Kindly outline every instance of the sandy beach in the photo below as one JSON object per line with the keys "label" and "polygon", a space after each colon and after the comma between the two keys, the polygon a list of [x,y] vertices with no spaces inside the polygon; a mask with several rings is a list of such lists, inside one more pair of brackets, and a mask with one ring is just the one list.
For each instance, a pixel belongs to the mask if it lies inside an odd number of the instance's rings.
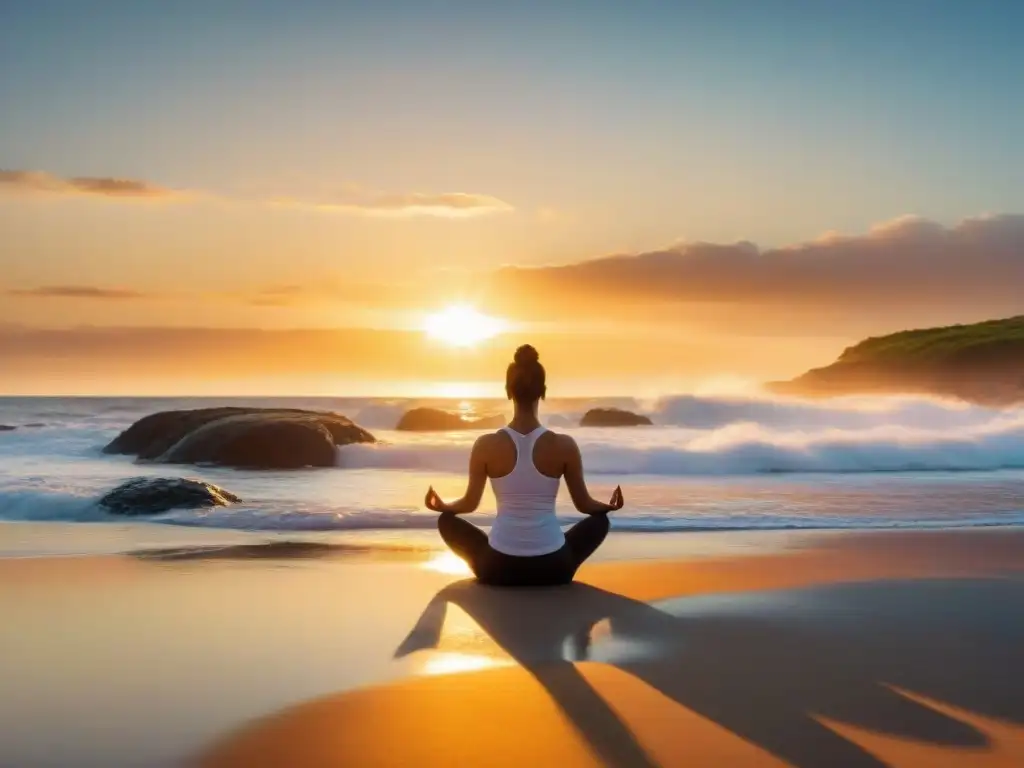
{"label": "sandy beach", "polygon": [[662,543],[651,557],[641,537],[611,537],[610,558],[587,567],[571,587],[538,590],[500,590],[472,584],[451,557],[430,546],[383,550],[309,541],[289,543],[237,536],[199,546],[182,533],[159,533],[134,553],[69,554],[14,557],[53,532],[39,526],[8,524],[0,528],[8,557],[0,561],[0,610],[5,619],[0,652],[0,766],[323,766],[327,765],[894,766],[1024,766],[1024,532],[1013,530],[736,535],[727,533],[668,536],[681,554],[669,557]]}
{"label": "sandy beach", "polygon": [[1024,2],[460,2],[0,0],[0,768],[1024,768],[1024,99]]}

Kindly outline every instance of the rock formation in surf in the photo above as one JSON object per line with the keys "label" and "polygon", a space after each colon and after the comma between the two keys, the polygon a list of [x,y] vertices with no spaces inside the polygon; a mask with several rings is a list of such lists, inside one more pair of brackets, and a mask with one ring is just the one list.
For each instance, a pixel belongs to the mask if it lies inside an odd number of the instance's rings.
{"label": "rock formation in surf", "polygon": [[504,416],[500,415],[489,416],[477,419],[466,419],[458,414],[436,409],[423,407],[407,411],[401,418],[395,429],[402,431],[442,431],[498,429],[506,425],[506,420]]}
{"label": "rock formation in surf", "polygon": [[649,426],[653,424],[650,418],[646,416],[617,408],[596,408],[586,411],[580,422],[580,426],[587,427],[616,427],[639,426]]}
{"label": "rock formation in surf", "polygon": [[7,425],[0,424],[0,432],[9,431],[13,431],[17,428],[15,426]]}
{"label": "rock formation in surf", "polygon": [[104,453],[135,455],[141,459],[164,463],[187,464],[210,464],[250,469],[286,469],[333,466],[336,461],[336,447],[354,443],[374,443],[375,437],[343,416],[334,413],[293,409],[222,407],[157,413],[141,418],[104,448]]}
{"label": "rock formation in surf", "polygon": [[140,477],[128,480],[110,491],[99,501],[99,505],[112,513],[126,515],[152,515],[178,508],[184,509],[223,506],[240,501],[239,497],[217,486],[200,480],[185,478]]}
{"label": "rock formation in surf", "polygon": [[768,383],[768,388],[776,393],[815,397],[861,394],[927,394],[952,397],[979,404],[1001,406],[1024,402],[1024,315],[1013,318],[963,325],[906,331],[867,339],[845,350],[834,363],[807,372],[789,381]]}

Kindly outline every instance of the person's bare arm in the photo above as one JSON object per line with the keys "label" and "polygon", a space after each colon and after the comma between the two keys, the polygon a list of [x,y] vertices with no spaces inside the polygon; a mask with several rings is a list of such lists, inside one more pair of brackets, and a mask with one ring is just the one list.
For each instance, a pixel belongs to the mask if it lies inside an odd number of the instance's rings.
{"label": "person's bare arm", "polygon": [[606,503],[596,500],[590,495],[585,482],[582,458],[579,448],[574,439],[562,434],[563,448],[566,454],[564,473],[566,484],[575,507],[581,513],[590,515],[597,514],[603,514],[621,509],[624,504],[621,488],[617,486],[613,493],[610,502]]}
{"label": "person's bare arm", "polygon": [[468,514],[474,512],[479,506],[486,484],[487,477],[486,466],[486,436],[481,436],[475,443],[471,452],[469,467],[469,475],[466,493],[459,499],[449,503],[444,502],[432,487],[429,488],[425,498],[425,504],[427,508],[439,513],[448,512],[456,514]]}

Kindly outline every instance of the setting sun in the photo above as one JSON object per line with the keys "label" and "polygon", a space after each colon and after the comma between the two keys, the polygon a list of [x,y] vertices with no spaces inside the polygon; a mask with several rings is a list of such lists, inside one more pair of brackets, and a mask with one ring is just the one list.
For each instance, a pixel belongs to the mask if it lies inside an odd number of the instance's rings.
{"label": "setting sun", "polygon": [[428,316],[424,325],[424,329],[429,337],[453,346],[468,347],[495,336],[504,329],[504,323],[497,319],[483,314],[471,307],[458,305],[449,307],[441,311]]}

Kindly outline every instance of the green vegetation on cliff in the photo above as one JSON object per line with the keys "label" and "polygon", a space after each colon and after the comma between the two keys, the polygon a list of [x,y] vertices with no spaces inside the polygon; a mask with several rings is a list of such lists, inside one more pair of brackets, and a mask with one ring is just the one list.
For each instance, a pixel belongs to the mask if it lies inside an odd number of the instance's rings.
{"label": "green vegetation on cliff", "polygon": [[1024,355],[1024,315],[1007,319],[986,321],[974,324],[904,331],[884,336],[869,338],[844,351],[838,363],[854,363],[863,361],[907,363],[948,363],[952,361],[983,359],[1009,354]]}
{"label": "green vegetation on cliff", "polygon": [[1024,401],[1024,316],[973,324],[904,331],[884,336],[869,338],[845,350],[833,364],[810,371],[791,381],[774,383],[770,386],[774,391],[815,396],[877,392],[908,393],[925,393],[956,397],[977,402],[1001,404]]}

